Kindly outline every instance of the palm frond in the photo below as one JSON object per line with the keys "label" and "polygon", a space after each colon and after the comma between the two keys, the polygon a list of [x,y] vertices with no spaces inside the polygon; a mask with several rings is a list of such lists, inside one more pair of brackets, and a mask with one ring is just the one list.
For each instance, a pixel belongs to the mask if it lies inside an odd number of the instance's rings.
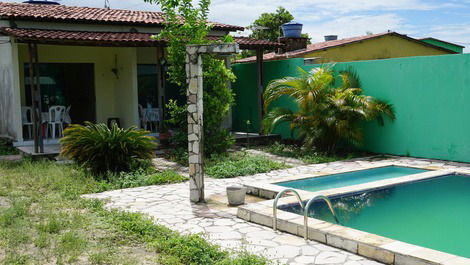
{"label": "palm frond", "polygon": [[329,151],[333,151],[340,142],[347,142],[359,146],[363,140],[361,121],[377,120],[383,125],[384,115],[394,121],[395,117],[393,106],[387,103],[363,94],[357,74],[352,71],[344,71],[339,74],[341,81],[341,87],[334,87],[334,74],[332,66],[326,65],[321,67],[314,68],[307,72],[299,67],[299,77],[287,77],[272,81],[268,86],[264,94],[265,110],[276,100],[283,96],[290,96],[297,105],[297,112],[284,108],[276,108],[268,112],[264,121],[265,128],[269,133],[278,125],[283,122],[288,122],[291,128],[298,131],[298,136],[306,147],[310,148],[314,146]]}
{"label": "palm frond", "polygon": [[114,172],[127,170],[134,159],[148,159],[152,157],[154,153],[153,151],[156,147],[155,138],[148,136],[149,132],[132,127],[127,129],[121,129],[114,123],[110,129],[104,124],[93,124],[88,122],[83,125],[71,125],[64,130],[64,137],[60,140],[62,156],[70,158],[78,163],[90,168],[92,172],[98,174],[110,171]]}

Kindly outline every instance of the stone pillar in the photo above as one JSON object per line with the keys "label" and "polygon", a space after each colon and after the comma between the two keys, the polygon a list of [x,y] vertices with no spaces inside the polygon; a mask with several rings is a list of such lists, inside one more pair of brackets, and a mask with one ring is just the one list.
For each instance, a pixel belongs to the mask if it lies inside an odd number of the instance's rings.
{"label": "stone pillar", "polygon": [[188,114],[188,144],[189,164],[190,186],[190,200],[193,202],[204,202],[204,190],[203,135],[203,83],[202,54],[211,54],[230,55],[239,51],[238,45],[233,43],[228,44],[198,45],[188,45],[186,49],[186,68],[188,87],[187,92]]}
{"label": "stone pillar", "polygon": [[[201,55],[197,53],[197,49],[188,49],[188,53],[186,58],[187,64],[188,88],[187,92],[188,114],[188,144],[189,164],[190,186],[190,200],[194,202],[204,202],[203,153],[203,90],[202,62]],[[189,51],[193,51],[190,54]]]}

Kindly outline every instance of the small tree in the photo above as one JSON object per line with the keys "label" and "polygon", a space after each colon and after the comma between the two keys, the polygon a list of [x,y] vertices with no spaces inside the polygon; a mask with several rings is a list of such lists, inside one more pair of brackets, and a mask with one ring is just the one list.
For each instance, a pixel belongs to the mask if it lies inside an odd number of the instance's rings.
{"label": "small tree", "polygon": [[298,107],[297,111],[280,107],[270,110],[266,116],[264,128],[268,131],[272,131],[274,127],[282,122],[288,122],[292,131],[296,130],[304,145],[309,148],[314,147],[323,151],[334,152],[340,143],[348,142],[358,146],[363,140],[362,125],[363,121],[376,120],[383,124],[383,115],[395,120],[394,111],[392,105],[372,97],[363,95],[357,78],[350,72],[340,72],[341,86],[335,86],[335,78],[331,67],[313,68],[309,73],[299,67],[300,77],[290,77],[274,80],[268,85],[264,94],[266,108],[276,100],[283,96],[288,96],[294,99]]}
{"label": "small tree", "polygon": [[[286,9],[280,5],[275,12],[271,13],[262,13],[248,28],[252,30],[252,34],[250,34],[250,38],[262,40],[269,40],[274,42],[278,42],[278,38],[282,36],[281,26],[286,23],[290,22],[294,20],[294,16]],[[250,50],[246,50],[242,53],[241,57],[247,57],[255,55],[255,52]],[[310,44],[310,39],[308,33],[303,33],[302,36],[309,39],[307,43]],[[267,50],[268,52],[274,50]]]}
{"label": "small tree", "polygon": [[271,13],[262,13],[259,18],[254,21],[249,27],[253,31],[250,37],[255,39],[275,41],[282,35],[280,27],[284,24],[289,22],[293,20],[294,16],[287,10],[283,6],[279,6],[275,12]]}
{"label": "small tree", "polygon": [[[207,37],[211,29],[211,25],[208,21],[208,17],[210,0],[200,0],[198,6],[194,6],[192,0],[145,0],[146,2],[157,3],[165,14],[165,27],[159,35],[155,36],[155,38],[167,40],[168,44],[167,46],[169,67],[169,81],[180,86],[181,93],[185,96],[187,87],[185,65],[186,67],[186,46],[189,44],[206,44],[210,43]],[[205,149],[206,153],[218,153],[225,152],[229,146],[233,143],[233,139],[227,130],[220,127],[234,102],[234,96],[228,84],[235,81],[235,77],[231,70],[226,68],[223,60],[210,55],[204,55],[203,60],[204,92],[204,129]],[[171,117],[171,122],[183,128],[179,133],[185,135],[187,134],[185,127],[187,118],[178,111],[174,102],[169,106],[173,111],[170,113],[180,113]],[[230,37],[220,38],[219,42],[233,42],[233,38]],[[187,147],[187,143],[185,140],[177,144],[182,147]],[[182,140],[188,137],[175,137]]]}

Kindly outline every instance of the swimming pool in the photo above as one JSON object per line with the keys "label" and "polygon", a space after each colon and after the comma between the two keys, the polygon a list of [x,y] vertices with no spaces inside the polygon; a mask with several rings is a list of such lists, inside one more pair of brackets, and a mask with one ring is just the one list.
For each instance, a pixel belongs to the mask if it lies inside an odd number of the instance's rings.
{"label": "swimming pool", "polygon": [[387,166],[385,167],[381,167],[336,174],[323,176],[304,179],[285,182],[274,183],[276,184],[285,187],[309,191],[317,191],[348,186],[392,178],[421,173],[429,171],[427,170],[408,167],[392,166]]}
{"label": "swimming pool", "polygon": [[[397,240],[461,256],[470,258],[470,175],[455,174],[379,189],[341,196],[331,200],[342,225]],[[334,222],[331,214],[323,202],[317,202],[312,205],[309,216],[331,222]],[[281,205],[280,210],[292,212],[300,214],[301,210],[298,205]]]}

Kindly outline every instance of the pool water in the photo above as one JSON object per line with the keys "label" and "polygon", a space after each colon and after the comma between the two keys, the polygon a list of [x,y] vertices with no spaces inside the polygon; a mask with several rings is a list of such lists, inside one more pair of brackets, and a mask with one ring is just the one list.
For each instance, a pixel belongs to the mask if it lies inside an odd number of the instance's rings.
{"label": "pool water", "polygon": [[[335,210],[342,225],[397,240],[465,257],[470,258],[470,176],[462,175],[449,175],[442,177],[406,184],[399,185],[388,188],[336,198],[332,200]],[[324,202],[317,202],[312,205],[309,216],[334,223],[333,219]],[[285,210],[300,214],[300,207],[292,205],[293,206],[284,206]]]}
{"label": "pool water", "polygon": [[348,186],[366,183],[369,182],[404,176],[419,173],[427,172],[428,170],[407,167],[391,166],[383,167],[336,174],[298,180],[276,183],[276,185],[308,191],[317,191]]}

